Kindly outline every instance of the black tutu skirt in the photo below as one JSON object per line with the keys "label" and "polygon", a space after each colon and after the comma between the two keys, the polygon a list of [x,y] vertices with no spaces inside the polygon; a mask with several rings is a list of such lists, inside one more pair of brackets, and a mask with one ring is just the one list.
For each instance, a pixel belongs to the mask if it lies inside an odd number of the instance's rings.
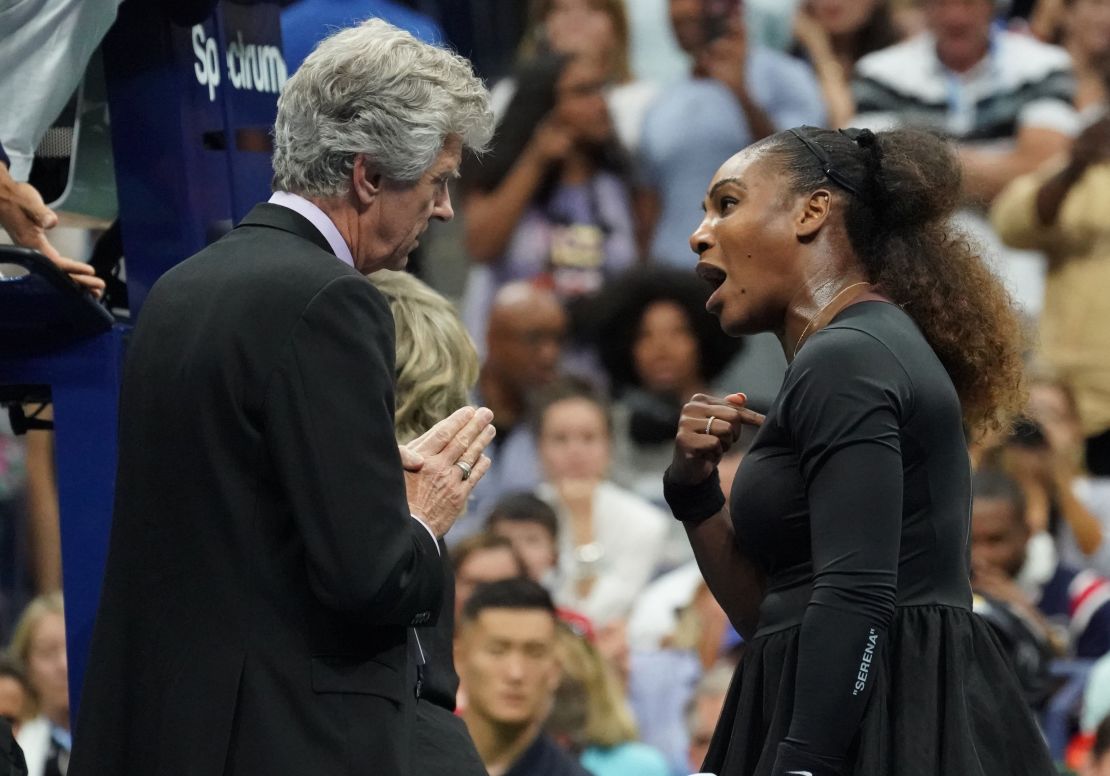
{"label": "black tutu skirt", "polygon": [[[857,736],[843,769],[844,776],[1051,776],[1056,772],[1043,740],[990,625],[968,610],[944,606],[915,606],[896,608],[881,669]],[[793,627],[751,640],[731,686],[702,770],[722,776],[768,776],[773,768],[777,745],[787,734],[792,714],[800,627]]]}

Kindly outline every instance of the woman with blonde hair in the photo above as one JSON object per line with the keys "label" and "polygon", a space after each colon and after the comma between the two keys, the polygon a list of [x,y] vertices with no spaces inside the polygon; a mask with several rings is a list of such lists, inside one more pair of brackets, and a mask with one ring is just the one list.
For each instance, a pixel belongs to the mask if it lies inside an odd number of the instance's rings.
{"label": "woman with blonde hair", "polygon": [[9,654],[24,669],[34,697],[35,716],[21,727],[17,740],[25,755],[29,776],[43,776],[47,774],[66,774],[71,746],[70,717],[63,598],[59,591],[34,598],[23,612],[16,626],[9,648]]}
{"label": "woman with blonde hair", "polygon": [[479,365],[476,349],[451,302],[412,275],[404,272],[382,270],[368,276],[371,283],[387,297],[396,326],[395,425],[397,442],[406,443],[418,437],[439,421],[467,403],[470,390],[477,380]]}
{"label": "woman with blonde hair", "polygon": [[[410,443],[467,402],[468,395],[478,376],[479,362],[474,346],[451,302],[409,273],[383,270],[368,276],[369,281],[386,297],[394,318],[396,350],[395,385],[395,431],[398,444]],[[412,740],[412,773],[439,773],[445,776],[486,776],[486,771],[462,720],[454,714],[459,681],[453,664],[452,647],[455,591],[453,571],[443,539],[438,544],[445,565],[443,597],[437,623],[433,627],[409,630],[409,664],[416,667],[417,700],[415,733]]]}
{"label": "woman with blonde hair", "polygon": [[[636,723],[616,672],[594,645],[565,625],[559,625],[556,649],[562,670],[561,686],[556,692],[555,703],[548,729],[557,739],[566,739],[570,747],[579,753],[581,765],[596,776],[663,776],[670,772],[665,759],[657,750],[639,742]],[[549,730],[554,726],[569,729]]]}

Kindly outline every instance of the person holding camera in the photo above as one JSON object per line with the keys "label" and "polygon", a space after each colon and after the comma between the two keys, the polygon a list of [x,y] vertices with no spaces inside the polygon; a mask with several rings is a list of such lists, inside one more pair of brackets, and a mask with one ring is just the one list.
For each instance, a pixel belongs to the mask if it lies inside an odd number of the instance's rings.
{"label": "person holding camera", "polygon": [[668,86],[647,111],[640,139],[639,154],[641,186],[636,198],[642,254],[659,263],[685,265],[690,232],[697,223],[697,204],[720,161],[752,143],[788,126],[825,124],[826,112],[816,76],[807,64],[780,52],[759,45],[747,37],[740,0],[669,0],[669,14],[675,38],[694,63],[688,78]]}

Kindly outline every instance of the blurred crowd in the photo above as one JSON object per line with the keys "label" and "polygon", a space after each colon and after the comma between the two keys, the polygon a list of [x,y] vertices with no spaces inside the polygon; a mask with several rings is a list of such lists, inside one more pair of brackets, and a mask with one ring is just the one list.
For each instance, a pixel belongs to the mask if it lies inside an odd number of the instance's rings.
{"label": "blurred crowd", "polygon": [[[744,391],[758,410],[772,402],[787,364],[774,337],[727,338],[703,308],[708,290],[694,274],[689,235],[698,224],[706,185],[722,161],[752,143],[789,126],[921,127],[951,137],[965,165],[959,228],[981,244],[1022,310],[1028,330],[1028,408],[1009,433],[968,442],[975,474],[970,557],[976,610],[992,623],[1013,660],[1028,701],[1047,727],[1064,733],[1053,753],[1081,775],[1110,776],[1110,245],[1110,0],[747,0],[537,0],[506,5],[517,34],[487,69],[499,126],[489,154],[466,160],[453,195],[458,218],[431,231],[413,262],[417,275],[457,304],[441,314],[461,319],[478,352],[467,364],[416,363],[399,342],[398,379],[416,390],[445,374],[475,386],[467,400],[495,411],[493,467],[476,489],[467,513],[447,537],[456,574],[456,644],[460,711],[491,773],[560,773],[565,753],[595,776],[687,774],[699,768],[743,643],[705,587],[682,529],[665,511],[661,487],[681,406],[692,394]],[[9,659],[0,664],[0,703],[44,773],[64,774],[69,725],[50,435],[37,430],[20,439],[0,432],[0,626],[10,637]],[[432,42],[453,42],[437,4],[302,0],[284,8],[285,49],[290,72],[329,28],[377,14]],[[523,725],[543,731],[527,751],[505,751],[502,730]],[[736,451],[721,466],[725,494],[744,453]]]}

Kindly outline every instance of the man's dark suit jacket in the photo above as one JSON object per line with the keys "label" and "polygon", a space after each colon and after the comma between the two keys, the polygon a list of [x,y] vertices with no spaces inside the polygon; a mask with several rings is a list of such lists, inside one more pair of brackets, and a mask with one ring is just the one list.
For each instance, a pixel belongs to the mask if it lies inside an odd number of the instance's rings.
{"label": "man's dark suit jacket", "polygon": [[355,270],[338,260],[310,222],[287,208],[262,203],[226,237],[166,273],[150,292],[130,345],[121,403],[119,470],[109,558],[76,733],[70,776],[285,775],[408,774],[415,698],[406,646],[407,626],[434,624],[444,587],[443,566],[430,533],[410,516],[393,426],[394,323],[383,296]]}
{"label": "man's dark suit jacket", "polygon": [[440,546],[445,572],[444,592],[438,621],[433,628],[415,629],[410,651],[410,662],[415,672],[418,666],[422,689],[416,710],[416,735],[414,739],[412,763],[414,774],[434,774],[438,776],[489,776],[462,719],[454,714],[459,681],[452,656],[455,595],[454,571],[445,542],[441,538]]}

